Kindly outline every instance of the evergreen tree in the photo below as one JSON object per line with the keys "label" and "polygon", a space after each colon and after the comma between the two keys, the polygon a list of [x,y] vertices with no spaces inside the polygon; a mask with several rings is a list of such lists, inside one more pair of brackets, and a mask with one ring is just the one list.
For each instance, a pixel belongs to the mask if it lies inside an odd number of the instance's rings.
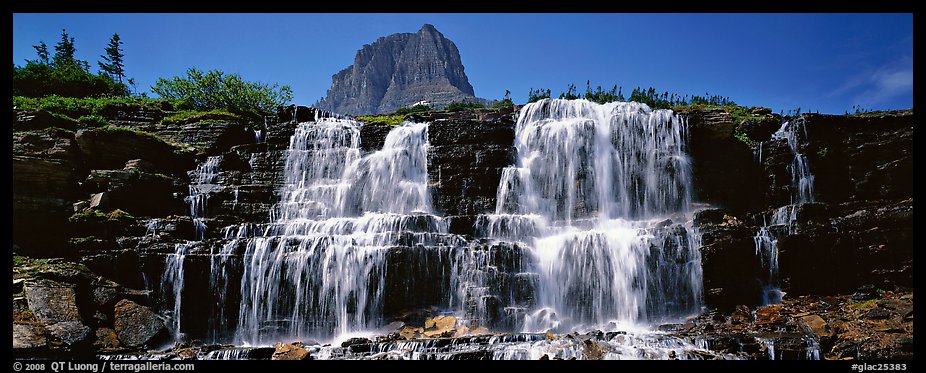
{"label": "evergreen tree", "polygon": [[120,39],[119,35],[116,33],[111,38],[105,50],[105,54],[101,56],[104,61],[98,61],[99,67],[102,73],[110,77],[115,81],[122,83],[125,75],[124,72],[124,65],[123,60],[124,54],[120,46],[124,44]]}
{"label": "evergreen tree", "polygon": [[[41,64],[48,65],[50,61],[49,60],[49,54],[46,43],[44,41],[40,41],[39,45],[32,46],[36,51],[39,58],[34,62]],[[31,60],[26,62],[32,62]]]}
{"label": "evergreen tree", "polygon": [[52,60],[54,68],[61,69],[70,66],[78,66],[75,60],[75,54],[76,50],[75,45],[75,39],[69,36],[65,29],[62,29],[61,40],[55,46],[55,53]]}

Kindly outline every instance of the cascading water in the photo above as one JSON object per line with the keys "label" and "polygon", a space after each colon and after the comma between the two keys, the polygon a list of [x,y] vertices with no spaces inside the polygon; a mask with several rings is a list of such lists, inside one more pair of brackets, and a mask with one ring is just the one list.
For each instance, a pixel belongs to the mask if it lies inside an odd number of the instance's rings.
{"label": "cascading water", "polygon": [[[781,126],[772,136],[772,141],[785,141],[793,155],[793,159],[787,169],[791,179],[790,191],[791,204],[780,207],[772,215],[770,220],[766,219],[754,237],[756,252],[767,272],[762,280],[764,287],[762,304],[772,304],[781,302],[782,294],[778,282],[778,236],[772,227],[785,227],[786,234],[794,234],[797,215],[798,205],[804,203],[815,201],[813,185],[814,177],[810,170],[808,159],[802,152],[801,148],[807,137],[806,129],[801,118],[796,120],[783,122]],[[761,163],[763,143],[758,144],[758,158]]]}
{"label": "cascading water", "polygon": [[[176,243],[174,253],[166,255],[164,274],[161,281],[161,292],[166,304],[173,305],[168,316],[171,320],[175,340],[181,339],[181,315],[185,275],[184,266],[186,258],[192,246],[192,242]],[[207,212],[208,193],[216,186],[212,184],[219,171],[221,157],[211,155],[192,172],[188,200],[191,216],[194,225],[196,241],[202,241],[204,237],[206,226],[204,222]],[[152,234],[156,233],[153,223],[148,228],[148,233]]]}
{"label": "cascading water", "polygon": [[[237,340],[252,344],[267,343],[282,339],[331,337],[369,329],[381,324],[386,259],[389,249],[396,246],[435,245],[449,228],[443,220],[432,215],[427,182],[427,124],[407,123],[390,131],[381,150],[362,157],[360,149],[359,121],[319,115],[315,121],[300,123],[291,139],[284,170],[285,183],[281,201],[273,211],[270,223],[265,226],[259,236],[246,239],[241,287],[241,299],[237,329]],[[222,271],[220,264],[213,267],[214,276]]]}
{"label": "cascading water", "polygon": [[185,243],[176,244],[174,253],[166,255],[164,273],[161,284],[161,293],[164,298],[165,304],[171,304],[173,305],[169,315],[175,340],[181,339],[181,317],[184,283],[184,263],[191,246],[189,242]]}
{"label": "cascading water", "polygon": [[689,159],[686,153],[686,121],[668,110],[653,110],[640,103],[612,103],[601,105],[583,100],[545,100],[522,107],[516,128],[517,164],[504,171],[500,182],[496,213],[479,218],[476,228],[486,237],[520,242],[529,246],[533,257],[533,269],[538,275],[537,304],[524,319],[523,331],[541,331],[560,328],[601,327],[609,323],[640,325],[694,313],[700,310],[701,270],[696,232],[683,226],[658,223],[669,217],[684,219],[690,202],[691,177]]}
{"label": "cascading water", "polygon": [[193,173],[193,178],[189,186],[189,196],[190,214],[193,219],[196,237],[196,240],[201,241],[204,237],[206,227],[204,221],[207,215],[207,205],[209,192],[214,188],[213,181],[218,173],[221,157],[217,156],[209,156],[205,162],[201,163]]}

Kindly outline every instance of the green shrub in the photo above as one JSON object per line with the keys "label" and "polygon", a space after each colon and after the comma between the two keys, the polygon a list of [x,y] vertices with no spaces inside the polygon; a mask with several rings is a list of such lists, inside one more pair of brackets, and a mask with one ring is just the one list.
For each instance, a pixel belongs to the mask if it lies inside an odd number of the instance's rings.
{"label": "green shrub", "polygon": [[28,63],[22,67],[13,66],[12,89],[13,95],[18,95],[30,97],[40,97],[50,95],[55,95],[69,97],[99,97],[112,95],[127,96],[129,92],[126,85],[114,81],[108,77],[91,73],[81,65],[72,65],[65,67],[55,68],[49,65],[38,63]]}
{"label": "green shrub", "polygon": [[103,212],[96,209],[87,209],[77,212],[70,216],[68,220],[72,223],[97,223],[109,221],[125,223],[130,222],[135,219],[131,214],[120,209],[116,209],[109,212]]}
{"label": "green shrub", "polygon": [[[696,105],[715,106],[723,107],[736,105],[736,103],[728,97],[706,93],[702,96],[698,95],[682,95],[666,92],[659,93],[654,87],[645,88],[638,87],[633,89],[627,101],[633,101],[643,103],[654,109],[666,109],[677,107]],[[586,91],[584,95],[579,94],[574,84],[569,84],[566,91],[559,95],[559,99],[575,99],[582,98],[602,104],[609,102],[625,101],[622,88],[616,85],[609,91],[604,91],[600,85],[593,91],[590,85],[590,81],[587,81]],[[528,98],[528,103],[551,97],[551,91],[547,89],[535,89],[531,88]]]}
{"label": "green shrub", "polygon": [[469,109],[484,109],[485,105],[479,103],[471,102],[467,102],[452,102],[447,106],[446,111],[451,112],[455,112],[464,110]]}
{"label": "green shrub", "polygon": [[403,115],[419,113],[424,113],[429,112],[433,110],[430,106],[424,105],[419,104],[409,108],[401,108],[395,111],[395,115]]}
{"label": "green shrub", "polygon": [[225,118],[235,120],[240,120],[244,119],[241,115],[225,110],[218,109],[218,110],[203,111],[187,110],[180,111],[165,117],[161,120],[160,124],[165,125],[182,125],[195,122],[203,122],[210,119]]}
{"label": "green shrub", "polygon": [[510,98],[504,98],[504,99],[497,102],[492,105],[492,108],[496,109],[506,107],[508,107],[515,106]]}
{"label": "green shrub", "polygon": [[174,153],[179,154],[192,151],[200,151],[200,149],[196,149],[191,145],[174,142],[163,138],[152,133],[129,128],[108,125],[99,129],[106,131],[115,132],[131,133],[137,135],[146,137],[150,139],[161,143],[167,146],[174,148]]}
{"label": "green shrub", "polygon": [[159,110],[177,110],[188,108],[188,104],[178,101],[137,97],[119,97],[115,96],[78,98],[52,95],[43,97],[13,96],[13,106],[19,109],[30,110],[43,110],[52,114],[57,114],[72,118],[78,118],[85,116],[98,115],[104,117],[111,116],[119,107],[127,110],[134,109]]}
{"label": "green shrub", "polygon": [[544,90],[543,88],[535,90],[531,87],[527,103],[531,103],[547,98],[551,98],[551,91],[548,89]]}
{"label": "green shrub", "polygon": [[407,118],[409,114],[394,114],[392,115],[378,115],[358,116],[354,118],[357,120],[365,123],[374,124],[372,123],[380,124],[384,124],[388,126],[394,127],[402,124]]}
{"label": "green shrub", "polygon": [[237,112],[256,112],[269,113],[292,100],[292,89],[288,86],[270,85],[258,82],[248,82],[237,74],[226,74],[219,70],[201,71],[195,68],[190,68],[183,77],[161,78],[151,87],[152,92],[163,98],[189,102],[196,110],[207,110],[222,109]]}
{"label": "green shrub", "polygon": [[87,125],[93,127],[103,127],[109,125],[109,121],[105,118],[99,115],[85,115],[78,118],[77,120],[80,124]]}

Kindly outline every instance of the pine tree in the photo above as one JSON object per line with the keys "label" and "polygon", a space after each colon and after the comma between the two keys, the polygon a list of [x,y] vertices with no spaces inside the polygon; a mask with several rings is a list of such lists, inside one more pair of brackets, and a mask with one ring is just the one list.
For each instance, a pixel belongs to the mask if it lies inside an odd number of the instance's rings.
{"label": "pine tree", "polygon": [[49,63],[49,54],[46,43],[44,41],[40,41],[39,45],[32,46],[36,51],[39,58],[36,62],[41,64],[48,65]]}
{"label": "pine tree", "polygon": [[54,68],[63,68],[67,66],[77,66],[75,59],[75,54],[76,50],[75,45],[75,39],[67,34],[66,30],[62,28],[61,40],[55,46],[55,53],[52,60]]}
{"label": "pine tree", "polygon": [[113,34],[105,50],[105,54],[100,56],[105,60],[98,62],[100,70],[103,74],[107,75],[117,82],[122,83],[125,75],[124,72],[124,65],[123,60],[124,54],[120,46],[124,44],[120,39],[119,34]]}

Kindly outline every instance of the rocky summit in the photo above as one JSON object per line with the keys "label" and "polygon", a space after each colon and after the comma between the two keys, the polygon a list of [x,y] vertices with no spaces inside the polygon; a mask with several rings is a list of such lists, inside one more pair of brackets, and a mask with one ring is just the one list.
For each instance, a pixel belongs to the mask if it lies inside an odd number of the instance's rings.
{"label": "rocky summit", "polygon": [[327,91],[327,96],[316,103],[315,107],[342,114],[371,114],[388,113],[423,101],[432,107],[441,108],[454,101],[481,102],[485,100],[474,97],[474,90],[466,75],[457,46],[450,40],[446,38],[432,25],[425,23],[417,33],[399,33],[379,38],[373,43],[362,47],[357,53],[352,65],[333,75],[331,88]]}

